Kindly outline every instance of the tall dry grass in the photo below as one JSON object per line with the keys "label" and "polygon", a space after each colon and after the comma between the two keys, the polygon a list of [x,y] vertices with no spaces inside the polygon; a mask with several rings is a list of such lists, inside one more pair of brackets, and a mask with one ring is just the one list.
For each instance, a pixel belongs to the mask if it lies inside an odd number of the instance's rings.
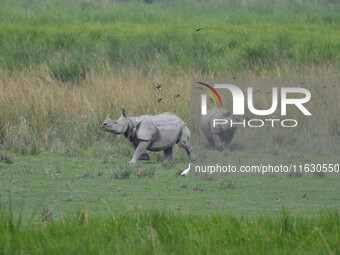
{"label": "tall dry grass", "polygon": [[[16,146],[29,145],[33,142],[38,142],[47,148],[54,147],[53,143],[73,142],[82,145],[86,145],[103,136],[101,129],[101,124],[108,112],[112,118],[118,117],[121,108],[125,108],[128,115],[155,114],[167,111],[175,112],[188,122],[189,86],[190,75],[180,72],[173,76],[165,75],[153,70],[146,74],[134,68],[121,69],[119,70],[106,70],[102,75],[90,72],[84,81],[79,84],[69,83],[62,83],[50,76],[45,70],[38,73],[26,71],[15,72],[2,79],[0,85],[0,108],[4,110],[0,111],[0,127],[1,137],[6,148],[11,148]],[[163,87],[162,93],[157,91],[156,86],[159,81]],[[158,98],[163,98],[164,102],[158,103]],[[180,94],[180,98],[175,98],[175,94]]]}
{"label": "tall dry grass", "polygon": [[[190,113],[190,87],[195,88],[192,84],[193,78],[212,79],[219,74],[204,75],[198,71],[184,72],[179,69],[168,72],[163,72],[155,67],[146,72],[134,67],[128,67],[113,70],[110,66],[103,67],[102,73],[89,71],[85,79],[79,83],[62,83],[50,75],[46,66],[34,71],[19,71],[7,73],[3,70],[0,83],[0,109],[0,131],[3,147],[17,151],[27,147],[34,151],[36,147],[61,151],[67,147],[86,147],[108,136],[101,129],[101,124],[108,112],[113,119],[119,117],[121,107],[125,108],[128,116],[136,116],[144,114],[157,114],[167,111],[173,112],[188,123],[192,117]],[[336,150],[340,135],[340,118],[338,114],[340,110],[340,85],[326,79],[327,87],[323,88],[320,84],[311,79],[304,86],[312,92],[312,99],[307,108],[312,112],[313,116],[309,118],[303,118],[299,112],[295,110],[290,118],[295,117],[301,124],[293,131],[289,130],[266,128],[259,129],[241,128],[237,133],[235,140],[241,148],[277,150],[281,148],[302,148],[307,151],[312,151],[317,153]],[[295,74],[292,67],[287,65],[287,70],[279,69],[279,73],[273,73],[265,70],[259,75],[252,70],[245,71],[242,77],[255,77],[286,76],[288,71],[296,77],[306,76],[311,77],[330,77],[334,76],[327,67],[317,67],[301,70],[295,69]],[[255,106],[265,109],[271,105],[271,95],[266,94],[271,88],[258,84],[257,86],[263,93],[254,96]],[[155,87],[158,82],[164,87],[161,93]],[[227,102],[226,107],[231,110],[231,102]],[[255,118],[247,113],[246,119]],[[164,102],[157,102],[160,97]],[[271,117],[281,117],[277,114]],[[180,97],[174,98],[177,93]]]}

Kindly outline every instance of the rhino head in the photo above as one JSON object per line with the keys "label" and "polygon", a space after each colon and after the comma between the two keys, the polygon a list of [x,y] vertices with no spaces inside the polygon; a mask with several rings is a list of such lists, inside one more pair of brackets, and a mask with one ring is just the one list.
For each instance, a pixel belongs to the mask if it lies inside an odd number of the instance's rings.
{"label": "rhino head", "polygon": [[125,110],[123,108],[121,112],[121,117],[117,120],[113,120],[109,118],[109,114],[107,117],[104,122],[103,121],[102,127],[105,131],[110,132],[117,134],[123,134],[127,131],[128,127],[128,121],[125,114]]}

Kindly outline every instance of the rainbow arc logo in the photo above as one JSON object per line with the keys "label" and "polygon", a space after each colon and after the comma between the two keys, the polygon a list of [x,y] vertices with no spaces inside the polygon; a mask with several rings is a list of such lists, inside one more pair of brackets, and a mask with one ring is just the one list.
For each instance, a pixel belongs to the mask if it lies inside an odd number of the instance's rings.
{"label": "rainbow arc logo", "polygon": [[[213,87],[208,84],[201,82],[197,82],[197,83],[206,87],[210,89],[217,97],[221,105],[222,107],[223,105],[223,104],[220,97],[218,93]],[[214,102],[217,107],[217,103],[212,93],[208,90],[204,88],[200,87],[195,87],[198,89],[202,90],[210,96]]]}

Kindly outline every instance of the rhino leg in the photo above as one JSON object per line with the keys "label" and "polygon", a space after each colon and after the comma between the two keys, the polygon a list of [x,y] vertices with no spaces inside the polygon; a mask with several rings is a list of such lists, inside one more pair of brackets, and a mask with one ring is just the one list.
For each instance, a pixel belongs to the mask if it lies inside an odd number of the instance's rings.
{"label": "rhino leg", "polygon": [[164,159],[165,161],[170,160],[171,160],[173,156],[173,151],[171,146],[170,148],[169,148],[165,150],[164,151]]}
{"label": "rhino leg", "polygon": [[215,150],[215,145],[211,137],[209,140],[208,138],[208,148],[211,150]]}
{"label": "rhino leg", "polygon": [[128,162],[131,164],[135,164],[137,161],[148,147],[150,143],[149,141],[140,141],[134,152],[132,159]]}
{"label": "rhino leg", "polygon": [[225,149],[229,149],[230,145],[231,142],[234,136],[235,131],[233,130],[229,132],[225,139],[224,143],[224,147]]}
{"label": "rhino leg", "polygon": [[214,142],[215,146],[216,149],[220,151],[222,151],[224,149],[224,145],[219,134],[212,134],[212,138]]}
{"label": "rhino leg", "polygon": [[[140,157],[139,156],[138,160],[150,160],[150,158],[148,154],[146,153],[142,153]],[[134,149],[135,151],[138,145],[136,144],[134,144]]]}
{"label": "rhino leg", "polygon": [[190,142],[190,133],[189,129],[185,126],[183,129],[179,141],[180,139],[180,142],[181,146],[185,148],[189,157],[190,161],[195,161],[196,159],[196,157],[193,152],[193,148]]}
{"label": "rhino leg", "polygon": [[139,158],[139,160],[150,160],[150,158],[148,154],[146,153],[145,153],[141,154],[141,156]]}

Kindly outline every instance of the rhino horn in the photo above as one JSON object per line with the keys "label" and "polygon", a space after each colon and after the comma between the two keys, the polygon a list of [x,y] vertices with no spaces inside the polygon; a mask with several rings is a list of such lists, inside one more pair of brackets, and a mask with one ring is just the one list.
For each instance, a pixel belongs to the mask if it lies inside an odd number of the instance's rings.
{"label": "rhino horn", "polygon": [[122,108],[121,113],[121,117],[126,117],[125,110],[126,109]]}

